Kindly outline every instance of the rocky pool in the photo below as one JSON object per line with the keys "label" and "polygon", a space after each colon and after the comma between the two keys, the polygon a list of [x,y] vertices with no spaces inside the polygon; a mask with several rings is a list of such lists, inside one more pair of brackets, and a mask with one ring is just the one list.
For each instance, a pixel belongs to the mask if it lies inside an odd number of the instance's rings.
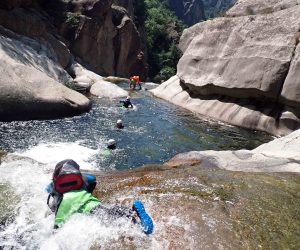
{"label": "rocky pool", "polygon": [[[255,246],[266,246],[266,242],[281,233],[279,229],[291,215],[297,218],[299,180],[297,176],[287,177],[258,175],[205,169],[200,166],[166,169],[160,165],[178,153],[194,150],[202,150],[251,149],[273,138],[260,132],[254,132],[203,119],[163,101],[154,98],[145,91],[131,92],[134,109],[127,110],[120,107],[118,100],[100,99],[94,98],[92,112],[77,117],[55,120],[0,123],[0,150],[22,156],[0,164],[0,249],[172,249],[176,248],[185,249],[237,249],[241,246],[245,249]],[[103,202],[110,204],[121,203],[129,206],[134,199],[142,199],[155,220],[155,234],[146,238],[137,226],[122,220],[112,223],[102,219],[83,216],[75,216],[60,230],[53,232],[53,216],[47,207],[45,187],[51,178],[51,173],[55,163],[66,158],[75,159],[85,169],[92,171],[98,175],[98,186],[97,193]],[[260,213],[261,210],[273,210],[294,201],[285,207],[287,215],[276,221],[271,221],[281,213],[272,213],[265,221],[266,225],[273,222],[274,237],[269,235],[257,222],[271,213]],[[105,154],[106,143],[111,137],[117,141],[117,149],[109,154]],[[125,125],[124,129],[120,131],[115,128],[116,119],[122,119]],[[136,167],[156,163],[156,167],[141,171]],[[281,227],[289,241],[295,236],[287,232],[289,227]],[[276,246],[287,247],[286,240],[280,240]],[[299,227],[291,220],[289,225],[294,230]],[[255,203],[254,197],[261,191],[261,195]],[[129,172],[111,172],[117,170],[129,170]],[[276,203],[277,193],[280,202]],[[297,246],[297,239],[292,243]],[[258,236],[252,232],[259,232]]]}

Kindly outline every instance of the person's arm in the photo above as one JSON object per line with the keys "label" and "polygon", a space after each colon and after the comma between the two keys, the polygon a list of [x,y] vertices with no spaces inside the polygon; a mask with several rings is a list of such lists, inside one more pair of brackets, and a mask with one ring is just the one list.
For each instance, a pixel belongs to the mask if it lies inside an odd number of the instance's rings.
{"label": "person's arm", "polygon": [[96,178],[94,175],[88,174],[83,174],[83,178],[85,185],[85,189],[87,192],[92,193],[95,188],[97,183]]}

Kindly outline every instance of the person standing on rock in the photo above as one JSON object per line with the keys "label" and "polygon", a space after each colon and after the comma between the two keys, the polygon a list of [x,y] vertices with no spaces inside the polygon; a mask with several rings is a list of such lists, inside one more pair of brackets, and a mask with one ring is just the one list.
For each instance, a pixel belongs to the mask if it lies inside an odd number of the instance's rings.
{"label": "person standing on rock", "polygon": [[141,90],[141,84],[139,76],[134,76],[130,77],[130,87],[129,85],[130,89],[131,89],[133,85],[133,89],[136,89],[136,85],[140,86],[139,87],[139,90]]}

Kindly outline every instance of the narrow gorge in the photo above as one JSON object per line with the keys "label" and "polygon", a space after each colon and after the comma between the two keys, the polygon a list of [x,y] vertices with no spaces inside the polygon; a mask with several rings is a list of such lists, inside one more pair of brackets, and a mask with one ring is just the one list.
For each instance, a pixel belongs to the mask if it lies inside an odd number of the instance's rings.
{"label": "narrow gorge", "polygon": [[300,249],[300,45],[300,0],[39,0],[0,0],[0,250],[39,249],[48,250],[80,249],[84,250],[105,249],[180,249],[184,250],[197,249],[246,249]]}

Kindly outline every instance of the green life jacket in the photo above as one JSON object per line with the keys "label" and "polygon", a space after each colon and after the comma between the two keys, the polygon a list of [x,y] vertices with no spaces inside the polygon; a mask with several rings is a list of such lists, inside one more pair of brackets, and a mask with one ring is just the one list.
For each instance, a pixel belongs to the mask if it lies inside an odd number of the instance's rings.
{"label": "green life jacket", "polygon": [[102,151],[101,154],[102,155],[106,157],[110,156],[112,154],[110,149],[106,149]]}
{"label": "green life jacket", "polygon": [[100,201],[90,193],[84,190],[75,190],[63,194],[63,197],[61,202],[56,212],[55,221],[55,226],[59,227],[67,221],[74,213],[78,213],[89,214],[91,211],[93,209],[100,204]]}

